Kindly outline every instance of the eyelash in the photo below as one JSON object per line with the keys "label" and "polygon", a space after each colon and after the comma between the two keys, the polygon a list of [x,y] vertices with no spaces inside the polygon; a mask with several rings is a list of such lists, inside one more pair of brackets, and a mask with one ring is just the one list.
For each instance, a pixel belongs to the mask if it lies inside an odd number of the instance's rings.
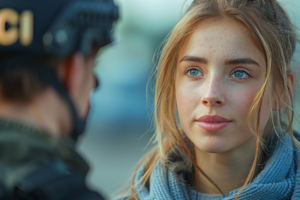
{"label": "eyelash", "polygon": [[230,77],[236,72],[241,72],[245,73],[248,77],[243,78],[235,77],[236,78],[240,80],[244,80],[252,77],[248,71],[244,69],[236,68],[238,69],[234,69],[230,76]]}
{"label": "eyelash", "polygon": [[184,71],[185,76],[187,74],[188,74],[189,71],[194,70],[194,69],[200,71],[203,75],[203,72],[197,67],[192,66],[192,67],[185,68],[187,69]]}
{"label": "eyelash", "polygon": [[[236,69],[234,69],[230,76],[230,77],[236,72],[241,72],[245,73],[248,77],[243,78],[235,77],[236,78],[240,80],[244,80],[252,77],[248,71],[244,69],[238,68]],[[199,72],[203,74],[203,72],[197,67],[192,66],[192,67],[185,68],[187,69],[184,71],[185,76],[186,75],[188,74],[188,72],[195,69],[196,70],[201,71]],[[188,75],[189,76],[194,78],[197,76],[192,76]]]}

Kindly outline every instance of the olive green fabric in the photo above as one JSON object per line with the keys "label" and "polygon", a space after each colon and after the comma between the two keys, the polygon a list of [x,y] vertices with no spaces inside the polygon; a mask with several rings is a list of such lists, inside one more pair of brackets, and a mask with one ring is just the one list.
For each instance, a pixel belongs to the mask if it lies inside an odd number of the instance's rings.
{"label": "olive green fabric", "polygon": [[69,138],[55,138],[43,130],[26,125],[19,122],[0,118],[0,182],[7,190],[11,190],[16,182],[30,173],[42,166],[54,162],[59,163],[67,169],[75,171],[85,176],[89,169],[89,167],[79,154],[75,151],[74,147],[75,143]]}

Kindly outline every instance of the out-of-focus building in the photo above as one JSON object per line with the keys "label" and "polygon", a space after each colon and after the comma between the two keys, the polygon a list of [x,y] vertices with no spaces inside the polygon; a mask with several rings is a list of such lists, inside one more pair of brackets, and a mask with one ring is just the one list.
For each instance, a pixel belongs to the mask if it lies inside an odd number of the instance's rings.
{"label": "out-of-focus building", "polygon": [[[149,131],[152,115],[153,91],[148,90],[148,96],[146,96],[146,88],[149,75],[155,64],[153,57],[156,50],[160,44],[183,14],[185,9],[192,0],[186,0],[185,7],[183,4],[184,0],[115,0],[120,8],[120,19],[115,28],[115,43],[107,47],[101,51],[97,60],[96,72],[100,79],[100,87],[92,96],[92,111],[90,118],[87,132],[80,142],[79,147],[81,152],[86,157],[92,168],[89,178],[89,182],[92,187],[111,197],[119,188],[123,186],[130,177],[135,167],[138,162],[146,152],[145,148],[153,133]],[[292,20],[296,22],[297,27],[300,27],[300,0],[280,0],[291,15]],[[298,61],[300,61],[300,55],[298,51]]]}

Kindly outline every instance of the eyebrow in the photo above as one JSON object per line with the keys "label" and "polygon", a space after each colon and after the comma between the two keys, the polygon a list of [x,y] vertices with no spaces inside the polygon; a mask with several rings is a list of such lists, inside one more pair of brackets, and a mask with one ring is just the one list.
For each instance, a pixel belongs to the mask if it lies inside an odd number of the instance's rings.
{"label": "eyebrow", "polygon": [[[230,65],[245,64],[249,64],[256,65],[260,67],[260,66],[257,62],[250,58],[240,58],[238,59],[234,59],[226,60],[225,63],[226,65]],[[185,61],[195,62],[200,63],[206,64],[208,63],[206,59],[201,57],[191,56],[184,56],[180,61],[180,62]]]}
{"label": "eyebrow", "polygon": [[226,65],[230,65],[245,64],[249,64],[256,65],[260,67],[260,66],[257,62],[250,58],[241,58],[239,59],[234,59],[226,60],[225,63]]}
{"label": "eyebrow", "polygon": [[180,62],[184,61],[188,61],[200,63],[207,64],[207,60],[204,58],[193,56],[184,56],[180,61]]}

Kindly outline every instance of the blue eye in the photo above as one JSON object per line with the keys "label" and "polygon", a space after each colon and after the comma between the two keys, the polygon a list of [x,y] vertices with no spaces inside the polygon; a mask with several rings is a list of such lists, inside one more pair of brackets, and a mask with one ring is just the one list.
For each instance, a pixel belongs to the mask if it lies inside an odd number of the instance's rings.
{"label": "blue eye", "polygon": [[244,79],[249,77],[249,75],[244,71],[241,70],[237,70],[230,76],[233,77],[241,79]]}
{"label": "blue eye", "polygon": [[197,69],[193,69],[195,68],[191,69],[188,71],[188,75],[194,77],[195,76],[199,76],[203,75],[201,71]]}

